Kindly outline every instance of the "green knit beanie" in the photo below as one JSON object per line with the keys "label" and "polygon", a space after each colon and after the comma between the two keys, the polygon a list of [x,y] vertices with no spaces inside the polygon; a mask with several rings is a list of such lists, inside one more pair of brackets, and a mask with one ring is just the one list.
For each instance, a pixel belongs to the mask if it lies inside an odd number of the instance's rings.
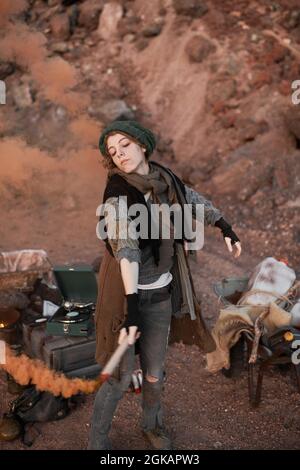
{"label": "green knit beanie", "polygon": [[132,120],[128,120],[124,121],[114,121],[105,128],[102,133],[99,140],[99,149],[103,155],[108,155],[106,145],[106,140],[109,134],[113,132],[118,131],[127,135],[133,138],[146,148],[146,156],[149,157],[152,153],[155,148],[156,142],[154,134],[148,129],[144,127],[136,121]]}

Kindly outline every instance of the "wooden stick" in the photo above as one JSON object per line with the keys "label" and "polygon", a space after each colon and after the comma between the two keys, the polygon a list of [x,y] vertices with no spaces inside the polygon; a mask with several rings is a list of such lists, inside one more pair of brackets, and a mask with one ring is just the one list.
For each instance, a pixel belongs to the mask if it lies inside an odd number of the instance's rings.
{"label": "wooden stick", "polygon": [[254,324],[255,336],[253,342],[253,344],[251,354],[249,360],[249,364],[254,363],[257,361],[257,355],[259,343],[263,330],[263,320],[269,313],[269,309],[267,309],[259,315]]}
{"label": "wooden stick", "polygon": [[97,379],[99,382],[99,386],[103,384],[111,375],[120,362],[121,359],[124,354],[128,348],[129,346],[128,341],[128,337],[125,337],[121,344],[119,344],[117,348],[107,363],[104,367],[98,379]]}

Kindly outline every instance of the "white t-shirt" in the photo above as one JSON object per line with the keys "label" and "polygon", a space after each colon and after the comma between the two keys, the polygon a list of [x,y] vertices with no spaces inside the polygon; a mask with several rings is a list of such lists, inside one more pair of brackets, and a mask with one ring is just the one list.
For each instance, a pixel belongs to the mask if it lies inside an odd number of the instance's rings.
{"label": "white t-shirt", "polygon": [[144,290],[155,289],[163,287],[167,285],[171,282],[173,278],[172,274],[168,271],[167,273],[163,273],[155,282],[148,284],[137,284],[138,289]]}

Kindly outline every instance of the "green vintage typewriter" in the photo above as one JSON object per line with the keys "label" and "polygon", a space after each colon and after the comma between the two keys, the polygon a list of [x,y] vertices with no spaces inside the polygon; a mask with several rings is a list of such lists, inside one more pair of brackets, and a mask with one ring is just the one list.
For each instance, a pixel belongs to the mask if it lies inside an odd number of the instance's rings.
{"label": "green vintage typewriter", "polygon": [[63,303],[53,316],[48,321],[46,325],[46,334],[56,336],[89,336],[93,327],[93,316],[95,309],[97,294],[97,282],[95,273],[90,265],[75,265],[73,266],[54,266],[53,271],[57,285],[64,299]]}

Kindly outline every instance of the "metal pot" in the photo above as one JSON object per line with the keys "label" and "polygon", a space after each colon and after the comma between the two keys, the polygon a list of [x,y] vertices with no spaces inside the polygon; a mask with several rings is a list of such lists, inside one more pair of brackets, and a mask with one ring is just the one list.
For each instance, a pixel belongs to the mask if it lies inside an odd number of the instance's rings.
{"label": "metal pot", "polygon": [[0,308],[0,340],[2,340],[9,344],[15,344],[18,342],[19,330],[18,326],[18,322],[20,318],[20,314],[17,310],[10,308]]}
{"label": "metal pot", "polygon": [[5,415],[0,422],[0,440],[6,441],[10,441],[15,439],[20,436],[22,432],[22,428],[20,422],[15,418],[11,415]]}

